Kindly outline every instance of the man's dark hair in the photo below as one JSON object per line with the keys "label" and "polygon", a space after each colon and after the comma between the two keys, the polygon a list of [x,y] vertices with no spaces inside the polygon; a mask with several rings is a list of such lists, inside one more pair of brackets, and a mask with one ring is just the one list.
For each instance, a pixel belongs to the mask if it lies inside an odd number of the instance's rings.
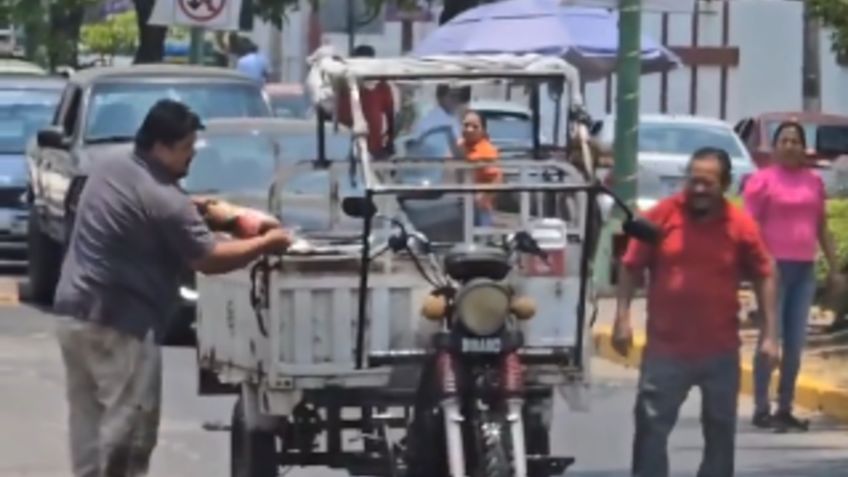
{"label": "man's dark hair", "polygon": [[376,56],[376,51],[372,46],[365,44],[367,45],[360,45],[355,48],[352,53],[351,57],[367,57],[372,58]]}
{"label": "man's dark hair", "polygon": [[157,142],[170,146],[198,131],[203,129],[204,127],[198,116],[183,103],[168,99],[164,99],[159,101],[150,109],[136,134],[135,141],[135,148],[140,151],[150,151]]}
{"label": "man's dark hair", "polygon": [[712,159],[718,161],[721,167],[721,180],[724,186],[729,185],[732,179],[732,162],[728,153],[723,149],[715,147],[702,147],[694,152],[689,162],[689,169],[695,161]]}

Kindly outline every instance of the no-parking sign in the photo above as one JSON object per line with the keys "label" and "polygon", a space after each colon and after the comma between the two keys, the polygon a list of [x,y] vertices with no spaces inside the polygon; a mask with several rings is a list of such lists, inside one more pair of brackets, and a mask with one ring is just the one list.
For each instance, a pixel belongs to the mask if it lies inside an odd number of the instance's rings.
{"label": "no-parking sign", "polygon": [[242,6],[242,0],[157,0],[150,18],[149,24],[168,26],[172,25],[193,26],[216,30],[239,30],[239,17]]}

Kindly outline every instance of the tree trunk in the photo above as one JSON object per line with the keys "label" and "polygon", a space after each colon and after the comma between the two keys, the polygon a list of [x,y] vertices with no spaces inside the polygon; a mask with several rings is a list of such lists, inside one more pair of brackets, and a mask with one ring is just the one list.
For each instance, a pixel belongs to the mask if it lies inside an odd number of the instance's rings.
{"label": "tree trunk", "polygon": [[48,61],[50,69],[54,70],[60,66],[69,66],[74,68],[78,66],[78,46],[84,13],[84,8],[78,6],[74,8],[64,8],[54,5],[49,9],[49,22],[50,28],[48,44]]}
{"label": "tree trunk", "polygon": [[167,27],[152,25],[148,25],[148,21],[152,13],[155,2],[155,0],[133,0],[136,10],[139,35],[139,41],[134,60],[135,64],[163,62],[165,41],[167,33]]}

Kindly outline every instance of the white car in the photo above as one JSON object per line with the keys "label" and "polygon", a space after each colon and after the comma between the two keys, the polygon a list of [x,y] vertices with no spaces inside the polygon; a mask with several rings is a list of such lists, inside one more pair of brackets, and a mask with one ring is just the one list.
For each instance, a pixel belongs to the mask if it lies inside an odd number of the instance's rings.
{"label": "white car", "polygon": [[[662,199],[680,190],[686,175],[686,167],[693,152],[702,147],[710,146],[724,149],[730,155],[732,162],[732,183],[728,192],[734,194],[738,192],[742,178],[756,170],[748,151],[730,124],[718,119],[684,115],[641,115],[639,125],[639,140],[637,162],[637,207],[641,210],[646,210]],[[595,132],[600,141],[610,145],[614,143],[615,118],[611,114],[601,121],[600,130]]]}

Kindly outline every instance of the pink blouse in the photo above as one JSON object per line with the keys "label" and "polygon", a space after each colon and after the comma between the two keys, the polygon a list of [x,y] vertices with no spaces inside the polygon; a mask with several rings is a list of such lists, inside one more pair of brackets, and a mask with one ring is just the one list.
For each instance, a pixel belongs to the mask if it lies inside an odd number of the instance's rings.
{"label": "pink blouse", "polygon": [[774,258],[779,260],[814,261],[818,248],[819,229],[825,217],[825,189],[821,178],[812,170],[805,168],[795,170],[776,165],[772,165],[753,174],[745,184],[743,195],[746,209],[760,225],[764,240]]}

